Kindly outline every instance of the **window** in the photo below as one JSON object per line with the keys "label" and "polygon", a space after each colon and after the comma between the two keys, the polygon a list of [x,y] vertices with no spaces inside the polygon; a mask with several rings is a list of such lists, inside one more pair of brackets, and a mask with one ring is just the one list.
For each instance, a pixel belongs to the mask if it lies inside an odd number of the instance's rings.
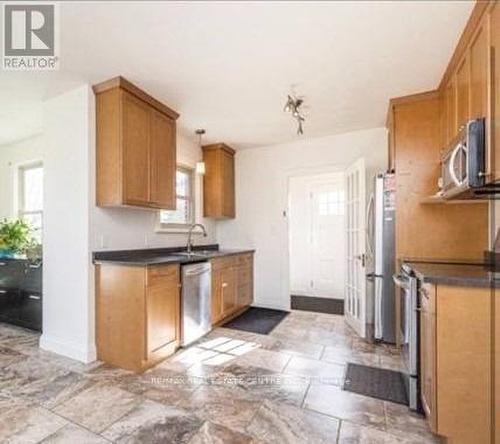
{"label": "window", "polygon": [[19,175],[18,199],[19,211],[19,216],[31,224],[34,230],[33,235],[36,240],[41,243],[42,237],[43,207],[43,167],[42,163],[38,163],[20,166],[18,171]]}
{"label": "window", "polygon": [[339,190],[335,191],[331,191],[323,192],[319,194],[319,214],[324,216],[329,215],[343,215],[345,203],[344,198],[344,194],[343,190]]}
{"label": "window", "polygon": [[194,177],[193,170],[185,167],[178,166],[176,173],[176,210],[167,211],[167,210],[160,211],[160,225],[167,228],[170,227],[189,225],[194,222]]}

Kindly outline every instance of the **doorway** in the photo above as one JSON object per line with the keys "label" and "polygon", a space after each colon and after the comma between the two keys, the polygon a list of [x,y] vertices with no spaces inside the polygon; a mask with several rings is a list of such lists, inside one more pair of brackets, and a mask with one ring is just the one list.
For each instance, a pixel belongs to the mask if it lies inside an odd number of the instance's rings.
{"label": "doorway", "polygon": [[344,299],[346,272],[346,253],[345,176],[343,172],[336,172],[295,177],[289,179],[289,230],[291,308],[337,314],[344,314]]}

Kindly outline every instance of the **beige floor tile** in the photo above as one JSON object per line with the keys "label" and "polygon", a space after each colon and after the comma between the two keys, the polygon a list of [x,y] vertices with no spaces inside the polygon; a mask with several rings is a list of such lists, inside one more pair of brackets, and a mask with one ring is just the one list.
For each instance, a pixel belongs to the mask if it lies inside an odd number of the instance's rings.
{"label": "beige floor tile", "polygon": [[387,432],[372,427],[364,426],[347,421],[341,421],[338,444],[426,444],[427,442],[418,436],[407,434],[403,437],[399,436],[399,437]]}
{"label": "beige floor tile", "polygon": [[435,438],[423,416],[409,411],[408,407],[389,402],[384,402],[386,418],[387,430],[393,434],[399,436],[404,436],[407,434],[418,435],[423,442],[440,442],[434,440]]}
{"label": "beige floor tile", "polygon": [[139,404],[141,400],[138,396],[113,386],[100,384],[102,385],[96,385],[78,394],[74,397],[56,407],[54,411],[58,414],[74,422],[87,428],[96,433],[99,433]]}
{"label": "beige floor tile", "polygon": [[251,399],[244,390],[237,387],[205,386],[199,388],[191,397],[182,401],[179,406],[188,411],[195,412],[197,416],[204,419],[224,426],[243,433],[263,401]]}
{"label": "beige floor tile", "polygon": [[109,440],[116,443],[144,443],[157,444],[168,442],[177,443],[188,442],[201,427],[204,421],[193,414],[176,407],[167,406],[151,401],[147,400],[134,408],[105,430],[102,435]]}
{"label": "beige floor tile", "polygon": [[68,424],[60,429],[56,432],[43,440],[41,444],[66,444],[70,443],[75,444],[107,444],[110,442],[100,436],[74,424]]}
{"label": "beige floor tile", "polygon": [[325,385],[310,386],[304,402],[304,408],[312,410],[338,418],[349,420],[356,423],[364,425],[371,425],[383,429],[385,428],[385,414],[383,401],[370,398],[342,390],[340,387]]}
{"label": "beige floor tile", "polygon": [[312,384],[322,384],[341,385],[343,382],[345,370],[345,366],[344,365],[306,358],[297,356],[293,356],[289,363],[285,368],[284,373],[287,374],[301,376],[309,379]]}
{"label": "beige floor tile", "polygon": [[221,444],[225,443],[236,444],[247,444],[256,443],[256,440],[250,436],[217,424],[207,421],[188,443],[191,444]]}
{"label": "beige floor tile", "polygon": [[255,349],[238,357],[234,362],[236,365],[245,366],[245,365],[267,369],[273,372],[280,373],[282,372],[290,360],[292,356],[288,354],[279,352],[260,349]]}
{"label": "beige floor tile", "polygon": [[26,444],[37,443],[66,425],[68,421],[44,408],[28,404],[23,405],[18,403],[11,407],[8,411],[0,416],[0,442],[11,444]]}
{"label": "beige floor tile", "polygon": [[332,346],[330,347],[326,347],[322,356],[321,359],[323,361],[340,364],[344,365],[349,362],[371,366],[380,366],[380,356],[375,353],[356,352],[351,347],[345,346]]}
{"label": "beige floor tile", "polygon": [[337,419],[332,418],[313,412],[292,406],[278,405],[265,400],[246,431],[264,442],[271,443],[314,443],[316,444],[336,442],[339,423]]}

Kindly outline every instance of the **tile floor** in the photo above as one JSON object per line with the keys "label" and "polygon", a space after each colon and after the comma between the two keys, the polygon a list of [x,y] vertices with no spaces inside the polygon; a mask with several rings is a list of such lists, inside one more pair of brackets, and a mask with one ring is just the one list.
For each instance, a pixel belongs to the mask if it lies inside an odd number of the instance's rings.
{"label": "tile floor", "polygon": [[399,357],[391,347],[370,345],[355,337],[340,316],[294,311],[268,336],[217,328],[197,343],[142,375],[138,375],[99,363],[85,365],[38,349],[38,335],[20,328],[0,323],[0,443],[61,443],[84,444],[118,442],[123,443],[420,443],[438,442],[431,434],[422,418],[409,412],[405,407],[340,390],[347,361],[396,369],[401,365]]}

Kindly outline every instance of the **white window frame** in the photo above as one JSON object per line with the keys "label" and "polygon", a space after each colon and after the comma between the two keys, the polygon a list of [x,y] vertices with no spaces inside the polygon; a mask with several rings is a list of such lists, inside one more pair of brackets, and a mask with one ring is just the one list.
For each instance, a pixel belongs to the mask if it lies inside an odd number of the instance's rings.
{"label": "white window frame", "polygon": [[44,239],[43,238],[43,215],[44,211],[42,202],[42,209],[34,211],[25,211],[24,194],[24,180],[25,172],[32,169],[41,168],[44,170],[44,165],[42,160],[38,160],[19,164],[17,166],[17,180],[16,195],[15,197],[17,205],[17,210],[16,212],[19,218],[23,219],[25,215],[35,215],[39,214],[41,219],[40,236],[40,240]]}
{"label": "white window frame", "polygon": [[[189,220],[185,223],[161,223],[161,211],[166,211],[161,209],[158,213],[156,232],[162,233],[187,233],[191,225],[195,223],[196,215],[196,184],[195,169],[186,165],[178,164],[175,171],[181,171],[189,174],[190,178],[189,183],[189,193],[187,199],[189,203],[188,210],[189,208]],[[176,203],[178,199],[185,199],[185,197],[176,195]]]}

